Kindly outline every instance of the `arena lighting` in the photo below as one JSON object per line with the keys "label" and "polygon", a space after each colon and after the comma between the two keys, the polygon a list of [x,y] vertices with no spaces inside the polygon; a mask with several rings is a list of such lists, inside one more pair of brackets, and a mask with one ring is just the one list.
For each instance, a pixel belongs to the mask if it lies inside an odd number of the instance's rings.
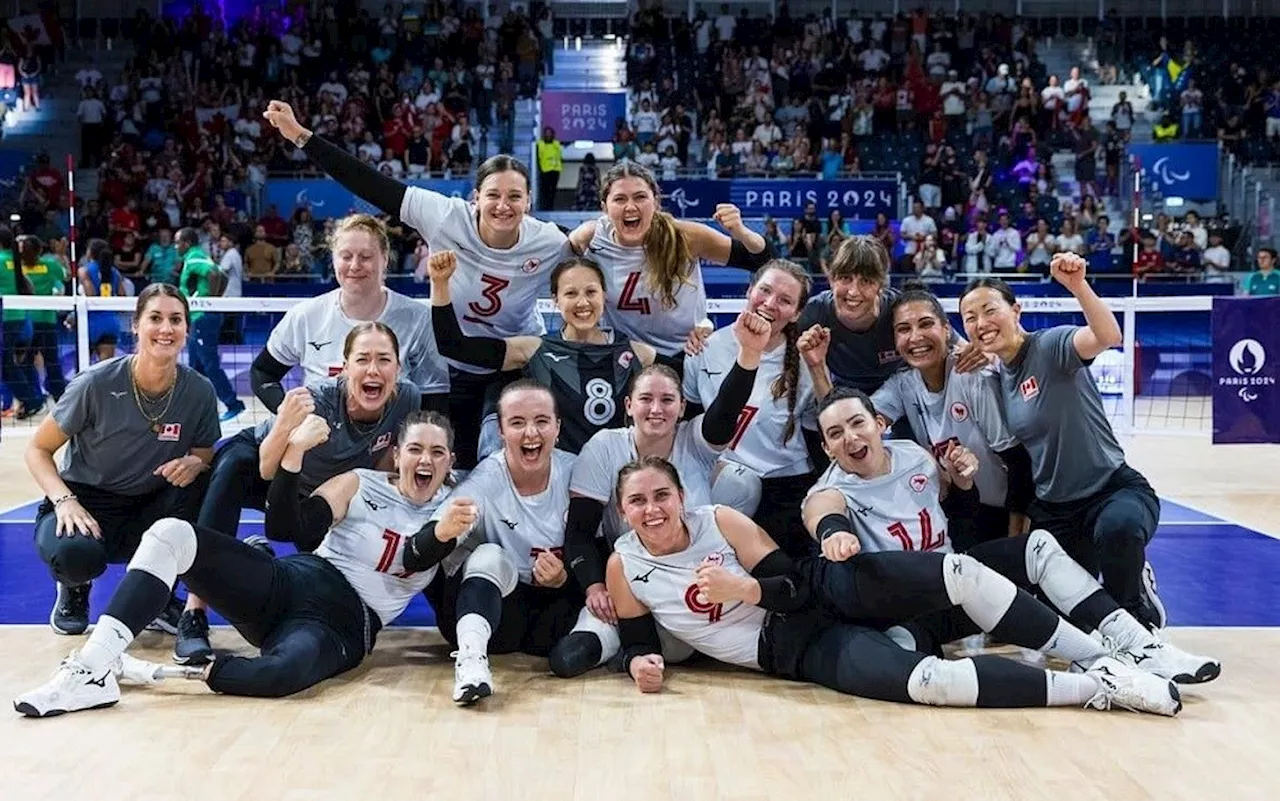
{"label": "arena lighting", "polygon": [[1185,205],[1185,199],[1181,197],[1169,197],[1165,199],[1165,206],[1169,208],[1177,208]]}
{"label": "arena lighting", "polygon": [[590,149],[594,147],[595,143],[593,140],[576,140],[572,143],[572,147],[582,149]]}
{"label": "arena lighting", "polygon": [[16,223],[21,221],[21,215],[17,213],[11,213],[9,217],[10,221]]}

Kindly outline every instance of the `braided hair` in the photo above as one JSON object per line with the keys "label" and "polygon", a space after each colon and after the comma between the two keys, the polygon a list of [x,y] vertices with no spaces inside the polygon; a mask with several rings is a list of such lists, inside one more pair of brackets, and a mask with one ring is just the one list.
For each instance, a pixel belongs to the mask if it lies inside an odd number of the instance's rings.
{"label": "braided hair", "polygon": [[[783,433],[782,444],[789,442],[796,433],[796,409],[800,380],[800,354],[798,349],[799,329],[798,320],[793,320],[783,328],[785,347],[782,373],[773,382],[770,389],[774,400],[787,396],[788,406],[788,419]],[[774,269],[791,277],[799,284],[801,289],[797,302],[798,308],[803,309],[811,291],[812,282],[808,273],[796,263],[783,259],[772,259],[753,274],[750,285],[752,289],[765,274]]]}

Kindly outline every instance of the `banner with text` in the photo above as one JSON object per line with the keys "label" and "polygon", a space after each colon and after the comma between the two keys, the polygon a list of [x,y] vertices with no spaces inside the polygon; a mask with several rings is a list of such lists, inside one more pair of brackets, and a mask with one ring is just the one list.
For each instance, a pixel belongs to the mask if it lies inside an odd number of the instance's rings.
{"label": "banner with text", "polygon": [[1215,297],[1212,310],[1213,363],[1213,443],[1280,443],[1280,387],[1276,384],[1280,373],[1280,297],[1258,298],[1231,298]]}
{"label": "banner with text", "polygon": [[1181,197],[1193,200],[1206,200],[1218,198],[1219,192],[1219,151],[1217,143],[1145,144],[1130,145],[1128,151],[1131,156],[1138,156],[1143,174],[1144,186],[1151,191],[1167,197]]}
{"label": "banner with text", "polygon": [[833,209],[838,209],[846,219],[872,219],[883,211],[891,220],[898,215],[898,182],[893,179],[744,179],[722,180],[699,179],[662,181],[664,207],[678,217],[710,218],[718,203],[732,203],[738,206],[745,217],[762,217],[767,215],[782,218],[802,217],[807,204],[814,203],[818,218],[825,219]]}
{"label": "banner with text", "polygon": [[559,140],[564,142],[583,139],[604,142],[611,141],[615,131],[616,121],[627,117],[626,93],[622,92],[546,90],[541,95],[541,114],[542,126],[552,128]]}
{"label": "banner with text", "polygon": [[[264,201],[266,206],[275,205],[281,216],[288,217],[299,207],[309,207],[314,218],[340,217],[355,212],[379,214],[379,211],[332,179],[269,179],[264,190]],[[472,190],[472,181],[465,179],[426,179],[405,181],[405,185],[425,188],[448,196],[469,197]]]}

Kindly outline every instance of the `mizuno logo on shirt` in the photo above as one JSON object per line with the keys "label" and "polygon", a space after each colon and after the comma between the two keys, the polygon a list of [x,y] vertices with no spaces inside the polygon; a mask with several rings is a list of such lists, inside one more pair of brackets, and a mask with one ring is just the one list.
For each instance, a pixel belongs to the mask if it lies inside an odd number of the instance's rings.
{"label": "mizuno logo on shirt", "polygon": [[707,376],[712,377],[717,376],[723,373],[723,371],[711,371],[706,368],[702,368],[702,370]]}
{"label": "mizuno logo on shirt", "polygon": [[874,508],[867,506],[863,506],[861,507],[857,507],[851,510],[855,513],[860,516],[864,516],[872,512]]}
{"label": "mizuno logo on shirt", "polygon": [[375,502],[364,496],[361,496],[365,504],[373,511],[378,511],[386,508],[386,504],[380,505],[376,504]]}
{"label": "mizuno logo on shirt", "polygon": [[332,344],[332,340],[328,341],[321,342],[313,341],[308,341],[307,344],[314,348],[317,352],[327,345]]}
{"label": "mizuno logo on shirt", "polygon": [[129,393],[126,391],[119,391],[121,392],[112,391],[110,394],[115,398],[120,398],[124,397]]}
{"label": "mizuno logo on shirt", "polygon": [[589,245],[588,247],[589,251],[594,252],[601,252],[605,250],[604,246]]}
{"label": "mizuno logo on shirt", "polygon": [[648,583],[651,575],[656,571],[656,567],[653,567],[646,573],[642,575],[638,575],[632,578],[632,582],[643,583]]}
{"label": "mizuno logo on shirt", "polygon": [[557,354],[547,353],[546,357],[557,363],[569,359],[569,354]]}
{"label": "mizuno logo on shirt", "polygon": [[505,524],[510,530],[514,530],[517,526],[517,521],[510,521],[504,518],[501,518],[501,522]]}

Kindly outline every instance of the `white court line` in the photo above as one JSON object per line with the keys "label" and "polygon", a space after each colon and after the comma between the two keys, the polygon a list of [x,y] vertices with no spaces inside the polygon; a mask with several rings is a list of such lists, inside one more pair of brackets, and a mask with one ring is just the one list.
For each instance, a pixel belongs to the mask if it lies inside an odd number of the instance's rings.
{"label": "white court line", "polygon": [[1213,521],[1161,521],[1158,527],[1180,527],[1203,526],[1227,526],[1241,528],[1246,530],[1255,531],[1250,527],[1224,520],[1215,520]]}
{"label": "white court line", "polygon": [[1215,517],[1224,522],[1238,526],[1247,530],[1254,531],[1262,535],[1272,539],[1280,540],[1280,533],[1263,530],[1254,527],[1243,523],[1238,520],[1228,516],[1209,511],[1194,504],[1175,498],[1167,498],[1171,501],[1193,511],[1210,516]]}

